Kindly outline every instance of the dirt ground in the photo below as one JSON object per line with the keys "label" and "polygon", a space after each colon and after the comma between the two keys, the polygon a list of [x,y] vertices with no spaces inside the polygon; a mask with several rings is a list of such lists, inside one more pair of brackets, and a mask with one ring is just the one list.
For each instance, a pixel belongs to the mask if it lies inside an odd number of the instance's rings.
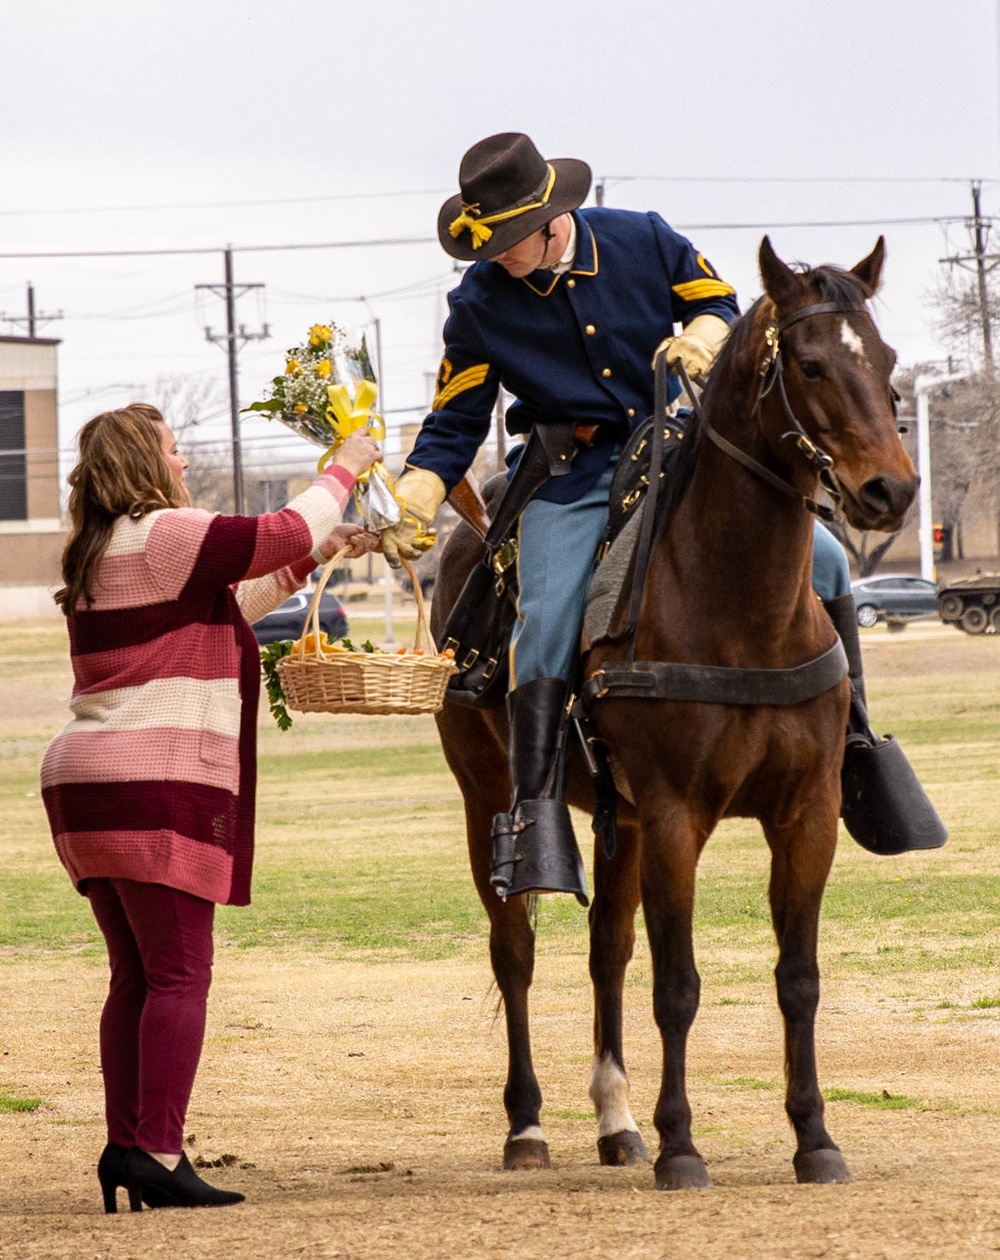
{"label": "dirt ground", "polygon": [[[818,1038],[821,1083],[864,1094],[920,1100],[896,1111],[847,1100],[827,1104],[827,1123],[857,1179],[849,1186],[797,1186],[792,1169],[793,1141],[782,1111],[780,1024],[770,984],[717,983],[706,992],[690,1043],[689,1080],[697,1141],[716,1185],[712,1191],[656,1193],[651,1169],[599,1168],[588,1085],[591,1014],[584,939],[574,953],[541,938],[533,998],[533,1037],[553,1169],[531,1174],[501,1173],[505,1036],[495,1012],[487,959],[364,965],[331,961],[308,953],[219,949],[205,1053],[189,1114],[190,1156],[230,1162],[205,1176],[248,1197],[232,1209],[103,1214],[94,1168],[103,1140],[94,1030],[106,982],[102,964],[66,953],[4,960],[2,1081],[12,1093],[46,1100],[34,1113],[0,1115],[0,1256],[17,1260],[229,1257],[435,1260],[508,1256],[663,1260],[822,1257],[899,1260],[915,1257],[984,1257],[1000,1251],[1000,1020],[992,1012],[959,1014],[941,1002],[959,982],[965,993],[997,993],[995,974],[898,973],[879,980],[847,973],[824,983]],[[640,944],[627,987],[626,1050],[636,1116],[650,1149],[656,1149],[651,1117],[658,1083],[659,1048],[650,1010],[648,961]]]}

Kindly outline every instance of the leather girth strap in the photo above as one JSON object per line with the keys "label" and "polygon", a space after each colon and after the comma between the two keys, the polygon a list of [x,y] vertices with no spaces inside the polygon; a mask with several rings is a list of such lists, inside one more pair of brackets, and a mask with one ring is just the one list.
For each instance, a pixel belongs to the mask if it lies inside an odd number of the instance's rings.
{"label": "leather girth strap", "polygon": [[606,696],[745,706],[790,706],[810,700],[835,686],[848,672],[847,657],[839,637],[834,645],[823,654],[801,665],[785,669],[750,669],[656,661],[611,661],[589,678],[581,688],[580,699],[585,712],[590,713],[595,701]]}

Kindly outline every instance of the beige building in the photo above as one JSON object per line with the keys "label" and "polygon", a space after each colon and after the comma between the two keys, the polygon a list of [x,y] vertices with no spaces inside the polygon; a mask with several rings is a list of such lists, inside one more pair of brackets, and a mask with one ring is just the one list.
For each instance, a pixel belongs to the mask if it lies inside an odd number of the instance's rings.
{"label": "beige building", "polygon": [[67,532],[61,519],[58,446],[57,379],[57,339],[0,336],[0,555],[0,617],[6,620],[58,614],[50,596],[59,583],[59,564]]}

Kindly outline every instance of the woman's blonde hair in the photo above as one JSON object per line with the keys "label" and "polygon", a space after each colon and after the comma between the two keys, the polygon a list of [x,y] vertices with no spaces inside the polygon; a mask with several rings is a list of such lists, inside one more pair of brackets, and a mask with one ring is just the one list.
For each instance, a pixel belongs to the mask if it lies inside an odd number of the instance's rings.
{"label": "woman's blonde hair", "polygon": [[79,460],[67,479],[71,488],[69,507],[71,533],[62,558],[62,575],[65,585],[53,596],[65,614],[70,615],[82,599],[89,607],[93,602],[92,583],[117,519],[125,515],[137,520],[151,511],[190,505],[186,489],[175,476],[162,451],[162,427],[165,419],[155,406],[135,402],[126,407],[99,414],[85,424],[78,437]]}

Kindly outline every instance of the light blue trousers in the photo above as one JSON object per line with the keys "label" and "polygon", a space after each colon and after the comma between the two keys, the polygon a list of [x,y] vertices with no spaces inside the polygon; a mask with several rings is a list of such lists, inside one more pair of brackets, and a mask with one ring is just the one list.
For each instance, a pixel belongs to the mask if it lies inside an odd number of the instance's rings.
{"label": "light blue trousers", "polygon": [[[542,677],[560,677],[569,682],[574,674],[587,593],[594,565],[594,557],[606,526],[613,468],[609,468],[592,489],[576,502],[564,504],[532,499],[520,519],[518,565],[519,599],[510,652],[510,690]],[[819,520],[815,521],[812,585],[822,600],[829,601],[850,591],[850,574],[846,554],[837,539]]]}

